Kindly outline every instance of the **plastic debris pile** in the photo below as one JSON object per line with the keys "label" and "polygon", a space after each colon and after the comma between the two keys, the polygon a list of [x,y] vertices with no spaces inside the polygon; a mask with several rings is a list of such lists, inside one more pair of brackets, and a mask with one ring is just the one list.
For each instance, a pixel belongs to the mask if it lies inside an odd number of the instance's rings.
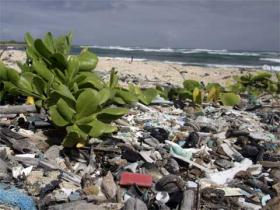
{"label": "plastic debris pile", "polygon": [[280,111],[276,109],[247,111],[221,107],[206,106],[198,112],[185,106],[185,109],[177,109],[169,102],[158,99],[155,105],[147,107],[141,104],[135,104],[128,115],[116,121],[119,131],[113,135],[98,139],[90,139],[89,146],[69,149],[58,145],[62,132],[53,127],[47,120],[45,112],[29,114],[6,114],[0,116],[0,208],[9,209],[48,209],[57,210],[61,209],[136,210],[148,210],[240,209],[280,209]]}

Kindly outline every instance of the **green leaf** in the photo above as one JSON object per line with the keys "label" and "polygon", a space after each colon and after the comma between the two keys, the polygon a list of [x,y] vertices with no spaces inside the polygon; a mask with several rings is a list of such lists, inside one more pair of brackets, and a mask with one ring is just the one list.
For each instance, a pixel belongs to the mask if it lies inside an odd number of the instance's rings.
{"label": "green leaf", "polygon": [[30,33],[26,32],[28,33],[25,33],[24,39],[27,45],[27,46],[32,47],[33,47],[34,40],[33,39]]}
{"label": "green leaf", "polygon": [[125,105],[126,103],[123,99],[123,98],[115,96],[115,97],[112,98],[112,101],[117,104],[121,105]]}
{"label": "green leaf", "polygon": [[78,126],[74,124],[75,125],[69,126],[66,128],[67,132],[67,134],[62,143],[64,147],[74,147],[77,143],[81,142],[85,143],[85,142],[87,138],[87,134],[82,131]]}
{"label": "green leaf", "polygon": [[13,69],[7,68],[7,80],[13,83],[13,84],[17,84],[17,81],[18,83],[20,77],[18,72],[17,71]]}
{"label": "green leaf", "polygon": [[18,89],[13,83],[4,81],[3,83],[4,85],[4,90],[12,94],[16,94],[19,93]]}
{"label": "green leaf", "polygon": [[147,89],[143,91],[140,92],[142,93],[138,95],[139,100],[146,105],[149,105],[152,101],[157,95],[158,94],[157,90],[153,88],[148,88],[150,89]]}
{"label": "green leaf", "polygon": [[36,107],[37,107],[41,108],[43,105],[43,100],[36,100],[35,103]]}
{"label": "green leaf", "polygon": [[100,91],[99,91],[98,95],[99,93],[99,100],[100,98],[99,102],[99,105],[105,104],[111,97],[111,90],[109,88],[105,88],[103,89]]}
{"label": "green leaf", "polygon": [[69,124],[69,123],[70,122],[63,118],[63,117],[59,112],[56,105],[52,106],[49,108],[50,116],[51,119],[54,124],[60,127],[61,127],[65,126]]}
{"label": "green leaf", "polygon": [[31,69],[28,65],[27,63],[22,64],[21,62],[17,61],[17,65],[21,70],[21,72],[30,72],[31,70]]}
{"label": "green leaf", "polygon": [[126,90],[120,90],[122,89],[116,91],[116,96],[122,98],[124,102],[129,103],[129,104],[137,101],[137,99],[136,95]]}
{"label": "green leaf", "polygon": [[57,110],[59,113],[66,121],[71,122],[75,113],[75,111],[69,107],[69,106],[62,98],[58,100],[57,106]]}
{"label": "green leaf", "polygon": [[52,68],[60,68],[58,69],[63,70],[67,68],[67,62],[64,55],[60,53],[56,53],[52,54],[49,58],[49,60],[50,60],[52,64]]}
{"label": "green leaf", "polygon": [[119,108],[120,107],[116,108],[108,108],[104,109],[100,112],[97,115],[97,119],[98,119],[105,122],[110,122],[114,120],[118,119],[124,115],[128,113],[128,109],[124,108]]}
{"label": "green leaf", "polygon": [[73,56],[69,57],[67,64],[66,75],[68,83],[69,82],[71,81],[78,72],[79,70],[79,62],[77,58]]}
{"label": "green leaf", "polygon": [[56,52],[61,53],[65,55],[69,53],[71,48],[71,35],[67,35],[69,36],[61,36],[55,39],[54,42],[54,47]]}
{"label": "green leaf", "polygon": [[68,87],[62,84],[55,84],[57,85],[53,85],[54,91],[58,93],[60,95],[67,98],[73,102],[75,103],[76,101],[75,97],[73,95],[69,89],[68,88]]}
{"label": "green leaf", "polygon": [[240,102],[240,96],[237,95],[233,93],[225,93],[221,95],[221,100],[223,104],[223,105],[227,106],[231,106],[238,105]]}
{"label": "green leaf", "polygon": [[41,55],[46,58],[48,59],[51,55],[52,54],[50,50],[49,50],[41,39],[36,39],[34,42],[34,46],[35,48],[40,54]]}
{"label": "green leaf", "polygon": [[201,104],[202,102],[202,94],[200,89],[196,87],[193,91],[193,102],[197,104]]}
{"label": "green leaf", "polygon": [[66,82],[66,77],[63,72],[63,71],[57,68],[54,68],[53,71],[54,76],[55,74],[55,78],[53,78],[57,81],[59,81],[59,83],[65,84]]}
{"label": "green leaf", "polygon": [[72,36],[73,38],[72,33],[68,33],[65,37],[66,43],[69,50],[71,49],[72,38]]}
{"label": "green leaf", "polygon": [[82,71],[89,71],[93,70],[96,66],[98,62],[98,60],[97,56],[93,53],[91,53],[88,49],[84,49],[78,57],[79,63],[79,70]]}
{"label": "green leaf", "polygon": [[179,98],[184,99],[192,99],[192,92],[186,89],[179,89],[178,92]]}
{"label": "green leaf", "polygon": [[248,73],[247,74],[239,77],[240,78],[236,77],[237,81],[243,84],[244,85],[250,84],[252,81],[252,76],[253,78],[252,74]]}
{"label": "green leaf", "polygon": [[35,49],[36,48],[31,47],[27,47],[26,52],[27,57],[33,60],[36,60],[40,57],[38,53]]}
{"label": "green leaf", "polygon": [[156,88],[158,92],[158,94],[162,97],[167,100],[169,99],[169,94],[171,90],[171,88],[170,87],[166,87],[156,86]]}
{"label": "green leaf", "polygon": [[206,90],[209,91],[214,87],[214,88],[219,90],[223,90],[223,87],[218,83],[208,83],[206,86]]}
{"label": "green leaf", "polygon": [[22,74],[17,82],[17,85],[16,86],[20,89],[24,91],[28,91],[33,92],[32,84],[31,83],[32,79],[26,74],[27,75]]}
{"label": "green leaf", "polygon": [[279,72],[275,72],[275,74],[279,82],[280,82],[280,73]]}
{"label": "green leaf", "polygon": [[98,137],[103,136],[101,135],[111,133],[116,131],[117,129],[116,127],[102,122],[98,120],[96,120],[94,121],[89,124],[92,128],[89,133],[90,136],[93,137],[97,138]]}
{"label": "green leaf", "polygon": [[81,125],[87,124],[93,121],[94,120],[96,120],[97,113],[93,113],[95,114],[92,114],[88,116],[82,117],[84,118],[76,119],[75,123],[80,126]]}
{"label": "green leaf", "polygon": [[39,76],[35,76],[34,78],[33,76],[32,83],[32,88],[34,91],[36,93],[42,97],[46,97],[44,96],[45,94],[47,89],[47,85],[45,81],[40,77]]}
{"label": "green leaf", "polygon": [[208,102],[212,101],[210,102],[217,102],[219,98],[220,92],[220,88],[216,86],[212,86],[208,91],[207,100]]}
{"label": "green leaf", "polygon": [[118,79],[117,70],[116,72],[114,68],[113,67],[110,73],[110,77],[109,86],[111,88],[113,88],[117,87],[118,83]]}
{"label": "green leaf", "polygon": [[191,92],[194,92],[192,91],[196,88],[200,88],[200,83],[198,81],[192,80],[185,80],[183,83],[185,89],[186,89]]}
{"label": "green leaf", "polygon": [[79,119],[90,115],[96,112],[96,110],[97,110],[100,98],[99,97],[98,92],[92,89],[86,89],[80,94],[77,100],[76,108],[77,112],[76,118]]}
{"label": "green leaf", "polygon": [[6,81],[8,79],[7,72],[7,68],[0,60],[0,81]]}
{"label": "green leaf", "polygon": [[67,98],[68,97],[63,96],[60,94],[54,91],[50,92],[46,101],[46,103],[48,107],[53,106],[57,104],[59,99],[61,98],[73,109],[75,109],[76,103],[77,102],[72,102],[74,101]]}
{"label": "green leaf", "polygon": [[272,76],[271,73],[265,72],[260,72],[258,73],[252,77],[252,81],[260,81],[268,79]]}
{"label": "green leaf", "polygon": [[105,87],[103,82],[97,74],[93,72],[81,72],[83,73],[79,73],[79,75],[74,79],[77,83],[80,89],[81,88],[92,88],[100,90]]}
{"label": "green leaf", "polygon": [[267,90],[269,93],[276,93],[278,91],[278,87],[277,84],[276,84],[272,82],[271,81],[268,85]]}
{"label": "green leaf", "polygon": [[43,41],[48,50],[52,53],[54,53],[55,50],[54,47],[53,37],[51,32],[47,32],[45,35],[45,36]]}
{"label": "green leaf", "polygon": [[34,60],[32,65],[32,69],[40,76],[47,81],[51,81],[52,80],[54,76],[53,74],[46,66],[43,62],[37,61]]}

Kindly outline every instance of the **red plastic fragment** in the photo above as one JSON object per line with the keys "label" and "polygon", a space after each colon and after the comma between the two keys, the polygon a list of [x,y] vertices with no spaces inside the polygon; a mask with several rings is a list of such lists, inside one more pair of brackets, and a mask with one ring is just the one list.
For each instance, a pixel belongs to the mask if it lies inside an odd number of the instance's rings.
{"label": "red plastic fragment", "polygon": [[147,187],[151,187],[152,185],[152,176],[148,175],[142,174],[137,173],[123,172],[120,177],[120,185],[126,186],[129,185],[134,185],[134,184],[138,186]]}

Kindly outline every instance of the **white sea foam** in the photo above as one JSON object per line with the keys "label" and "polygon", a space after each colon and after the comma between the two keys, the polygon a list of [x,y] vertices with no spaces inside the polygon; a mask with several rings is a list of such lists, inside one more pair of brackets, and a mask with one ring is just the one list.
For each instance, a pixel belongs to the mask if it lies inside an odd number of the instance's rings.
{"label": "white sea foam", "polygon": [[[131,61],[131,57],[113,57],[99,56],[100,58],[110,60],[120,60],[127,61]],[[133,57],[133,61],[146,61],[149,59],[134,58]]]}
{"label": "white sea foam", "polygon": [[222,68],[240,68],[251,69],[262,68],[262,66],[254,65],[246,65],[230,64],[210,64],[194,63],[189,63],[187,64],[194,65],[205,66],[209,67]]}
{"label": "white sea foam", "polygon": [[263,70],[270,71],[279,71],[280,73],[280,66],[273,66],[267,65],[263,65],[262,68]]}
{"label": "white sea foam", "polygon": [[280,63],[280,58],[260,58],[260,60],[268,61],[273,62]]}
{"label": "white sea foam", "polygon": [[197,49],[169,48],[148,48],[132,47],[112,46],[101,46],[96,45],[92,46],[82,46],[80,47],[85,47],[98,49],[111,50],[130,51],[137,51],[150,52],[154,52],[173,53],[171,52],[178,53],[189,54],[200,53],[204,53],[222,55],[243,56],[257,56],[261,55],[259,53],[251,52],[235,52],[229,51],[225,49],[220,50],[200,49],[199,48]]}
{"label": "white sea foam", "polygon": [[93,45],[95,46],[79,46],[82,48],[86,48],[84,47],[89,48],[103,49],[108,50],[115,50],[130,51],[134,51],[134,49],[129,47],[113,46],[97,46]]}
{"label": "white sea foam", "polygon": [[261,55],[257,53],[245,52],[213,52],[215,53],[210,52],[209,54],[214,54],[225,55],[240,56],[259,56]]}
{"label": "white sea foam", "polygon": [[169,64],[176,64],[183,65],[188,63],[183,62],[169,61],[163,61],[164,63]]}
{"label": "white sea foam", "polygon": [[84,47],[100,49],[111,50],[129,51],[136,51],[153,52],[175,52],[176,50],[177,49],[167,48],[147,48],[133,47],[129,47],[113,46],[99,46],[93,45],[95,46],[81,46],[82,48]]}
{"label": "white sea foam", "polygon": [[225,53],[228,51],[224,49],[222,50],[218,50],[202,49],[178,49],[178,51],[185,54],[200,53],[214,53],[212,54],[221,53]]}
{"label": "white sea foam", "polygon": [[189,50],[182,50],[181,52],[185,54],[202,53],[206,53],[216,55],[214,54],[219,55],[223,55],[240,56],[260,56],[260,54],[259,53],[247,52],[232,52],[224,49],[222,50],[216,50],[200,49],[193,49]]}
{"label": "white sea foam", "polygon": [[230,64],[211,64],[195,63],[183,63],[186,65],[193,65],[202,66],[218,68],[236,68],[253,69],[261,69],[267,71],[280,71],[280,66],[262,65],[264,66],[258,65],[246,65]]}

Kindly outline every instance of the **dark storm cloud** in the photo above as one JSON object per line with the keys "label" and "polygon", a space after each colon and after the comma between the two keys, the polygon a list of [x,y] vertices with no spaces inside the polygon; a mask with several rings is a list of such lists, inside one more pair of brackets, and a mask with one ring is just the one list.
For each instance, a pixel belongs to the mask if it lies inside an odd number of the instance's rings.
{"label": "dark storm cloud", "polygon": [[59,34],[70,31],[74,32],[74,39],[77,44],[109,45],[139,46],[148,47],[168,47],[226,49],[272,50],[280,50],[279,42],[280,38],[280,0],[199,0],[195,1],[163,0],[96,0],[70,0],[66,1],[58,0],[0,0],[1,17],[0,22],[0,39],[14,39],[21,40],[24,32],[29,31],[36,36],[41,36],[46,30]]}

